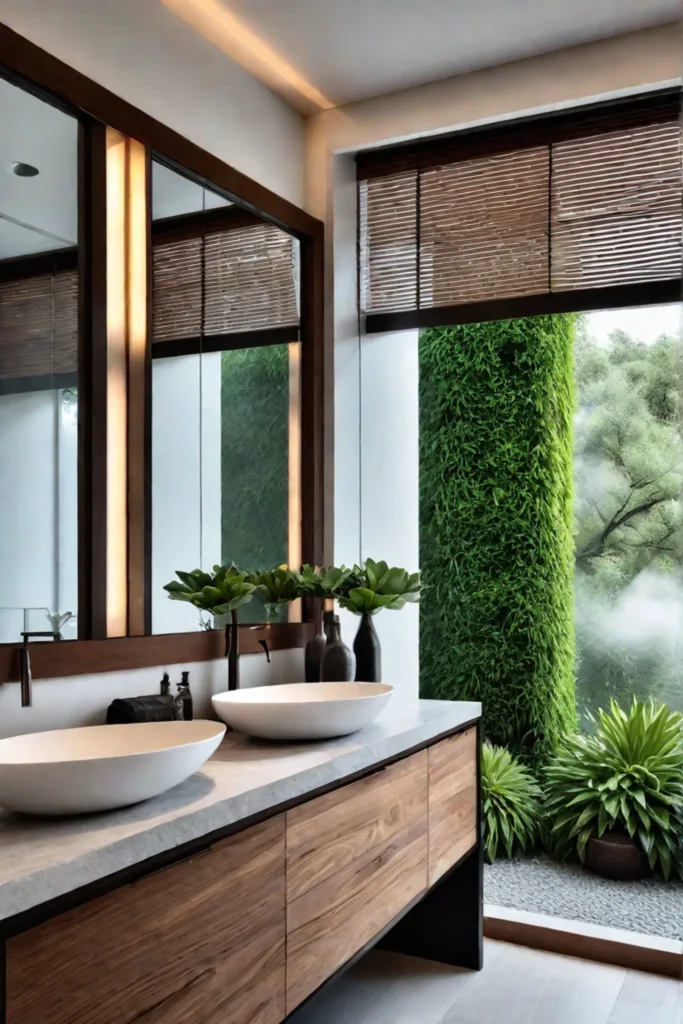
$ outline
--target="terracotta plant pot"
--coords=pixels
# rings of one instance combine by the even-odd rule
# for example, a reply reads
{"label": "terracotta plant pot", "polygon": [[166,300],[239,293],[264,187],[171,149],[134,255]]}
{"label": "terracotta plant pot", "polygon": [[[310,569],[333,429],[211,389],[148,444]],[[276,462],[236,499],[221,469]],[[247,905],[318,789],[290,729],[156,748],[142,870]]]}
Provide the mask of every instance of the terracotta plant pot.
{"label": "terracotta plant pot", "polygon": [[625,833],[614,832],[605,834],[600,838],[592,838],[588,841],[586,853],[586,867],[594,873],[603,877],[616,880],[636,880],[646,877],[651,873],[646,856],[639,844]]}

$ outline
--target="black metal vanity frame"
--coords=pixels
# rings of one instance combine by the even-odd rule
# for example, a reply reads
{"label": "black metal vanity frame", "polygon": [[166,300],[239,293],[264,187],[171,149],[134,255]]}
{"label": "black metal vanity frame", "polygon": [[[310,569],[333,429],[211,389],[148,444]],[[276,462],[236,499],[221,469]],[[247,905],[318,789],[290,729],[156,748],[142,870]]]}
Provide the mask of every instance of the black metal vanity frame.
{"label": "black metal vanity frame", "polygon": [[457,727],[333,783],[323,786],[191,842],[177,847],[25,911],[0,923],[0,1024],[6,1023],[6,943],[16,936],[112,891],[198,855],[217,842],[318,797],[370,776],[442,741],[476,726],[476,768],[477,844],[448,870],[433,886],[410,902],[395,918],[296,1008],[295,1013],[314,1000],[369,951],[376,946],[416,957],[473,970],[481,970],[483,966],[483,865],[481,775],[481,752],[482,734],[481,719],[472,719]]}
{"label": "black metal vanity frame", "polygon": [[[296,237],[300,242],[302,443],[301,456],[302,557],[305,562],[322,565],[331,559],[332,463],[332,388],[324,328],[324,231],[322,222],[227,164],[0,23],[0,75],[77,118],[79,125],[79,430],[79,639],[58,644],[30,644],[31,672],[36,679],[209,660],[222,657],[224,637],[216,631],[151,635],[151,344],[149,335],[143,383],[131,391],[128,414],[129,436],[135,435],[134,449],[129,451],[129,497],[128,628],[125,638],[106,638],[106,227],[105,134],[107,126],[145,145],[149,165],[152,157],[226,197],[243,209]],[[304,623],[274,623],[267,636],[271,650],[304,646],[315,629],[311,613],[304,607]],[[19,681],[21,644],[0,644],[0,683]],[[242,653],[260,653],[259,634],[245,628],[240,635]],[[272,342],[282,341],[281,330],[268,331]],[[152,321],[148,287],[148,326]],[[147,248],[151,252],[151,220]],[[233,339],[238,348],[248,341]]]}

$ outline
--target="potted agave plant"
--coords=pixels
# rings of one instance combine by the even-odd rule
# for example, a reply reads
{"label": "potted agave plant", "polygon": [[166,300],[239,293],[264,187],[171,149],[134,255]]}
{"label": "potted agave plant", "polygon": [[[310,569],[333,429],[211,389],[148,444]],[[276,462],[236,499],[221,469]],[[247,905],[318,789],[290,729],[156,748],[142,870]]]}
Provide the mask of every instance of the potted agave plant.
{"label": "potted agave plant", "polygon": [[189,572],[175,571],[179,581],[172,581],[164,587],[171,599],[190,603],[199,610],[207,612],[213,617],[215,628],[225,628],[226,646],[225,653],[229,660],[229,689],[239,688],[239,631],[238,608],[250,602],[259,587],[234,565],[224,566],[214,565],[212,574],[196,569]]}
{"label": "potted agave plant", "polygon": [[563,860],[574,853],[593,872],[614,879],[635,879],[659,868],[666,880],[673,874],[683,878],[683,716],[654,701],[641,702],[635,699],[627,713],[613,700],[609,710],[600,710],[593,721],[594,733],[590,735],[575,734],[568,738],[546,770],[545,787],[545,811],[549,827],[549,840],[552,851]]}
{"label": "potted agave plant", "polygon": [[345,567],[329,571],[322,584],[327,595],[336,598],[341,607],[361,617],[353,648],[356,659],[356,681],[381,682],[381,649],[373,618],[381,609],[400,610],[407,603],[418,602],[420,597],[420,572],[411,574],[402,568],[389,566],[385,561],[376,562],[368,557],[362,567],[357,565],[350,570]]}

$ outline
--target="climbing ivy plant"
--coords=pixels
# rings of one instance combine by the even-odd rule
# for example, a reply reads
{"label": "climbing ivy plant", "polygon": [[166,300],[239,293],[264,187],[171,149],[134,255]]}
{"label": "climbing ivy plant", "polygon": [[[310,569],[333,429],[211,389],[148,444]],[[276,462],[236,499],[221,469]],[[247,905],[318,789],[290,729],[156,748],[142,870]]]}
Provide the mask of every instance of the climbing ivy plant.
{"label": "climbing ivy plant", "polygon": [[572,354],[575,318],[571,315],[557,315],[426,330],[420,337],[420,509],[422,594],[420,627],[422,696],[483,701],[485,735],[494,743],[504,745],[532,766],[543,762],[575,724],[573,602],[572,473],[572,424],[574,405]]}

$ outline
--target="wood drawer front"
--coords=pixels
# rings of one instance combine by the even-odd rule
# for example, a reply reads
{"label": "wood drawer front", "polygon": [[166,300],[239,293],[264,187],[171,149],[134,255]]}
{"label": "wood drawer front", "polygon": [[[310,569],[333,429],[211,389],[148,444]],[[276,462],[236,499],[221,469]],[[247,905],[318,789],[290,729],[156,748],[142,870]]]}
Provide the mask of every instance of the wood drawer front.
{"label": "wood drawer front", "polygon": [[427,755],[426,750],[365,779],[324,796],[287,813],[287,1014],[383,929],[406,905],[427,888]]}
{"label": "wood drawer front", "polygon": [[429,781],[429,886],[433,884],[466,853],[477,843],[477,754],[476,727],[461,733],[442,741],[428,749]]}
{"label": "wood drawer front", "polygon": [[7,1024],[204,1024],[278,1024],[285,1017],[285,969],[284,814],[220,842],[209,851],[105,895],[10,940],[7,945]]}

